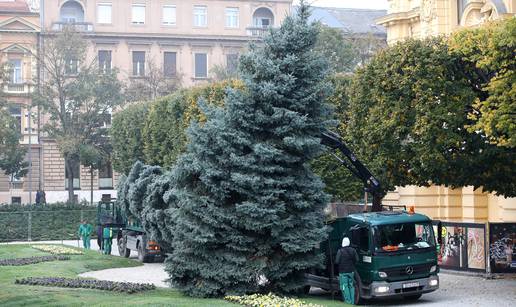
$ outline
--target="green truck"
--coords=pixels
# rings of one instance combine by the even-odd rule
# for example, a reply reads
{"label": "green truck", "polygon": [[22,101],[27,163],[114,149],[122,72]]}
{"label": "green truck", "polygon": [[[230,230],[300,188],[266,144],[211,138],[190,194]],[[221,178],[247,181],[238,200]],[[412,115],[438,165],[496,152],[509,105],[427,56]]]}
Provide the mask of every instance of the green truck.
{"label": "green truck", "polygon": [[139,261],[146,263],[154,262],[159,259],[164,259],[164,254],[157,242],[149,239],[139,220],[127,217],[116,203],[115,199],[103,199],[98,203],[97,210],[97,225],[101,227],[111,227],[114,231],[113,235],[117,242],[119,255],[128,258],[133,250],[137,252]]}
{"label": "green truck", "polygon": [[401,297],[414,300],[418,299],[422,294],[438,290],[439,284],[437,257],[437,251],[432,222],[427,216],[403,211],[384,211],[380,212],[359,213],[336,219],[328,224],[332,228],[328,241],[323,242],[320,247],[321,252],[325,253],[324,269],[314,269],[305,274],[306,291],[311,287],[316,287],[331,291],[339,291],[337,266],[334,261],[338,249],[344,236],[348,236],[359,256],[359,260],[356,266],[356,275],[355,300],[359,303],[364,299],[388,297]]}
{"label": "green truck", "polygon": [[[320,243],[320,251],[325,254],[324,269],[313,269],[305,274],[305,291],[309,291],[310,287],[317,287],[331,291],[339,291],[338,274],[335,258],[344,236],[347,236],[360,257],[356,266],[355,283],[355,302],[360,304],[363,299],[369,299],[387,297],[402,297],[408,299],[417,300],[423,294],[437,290],[439,286],[437,255],[437,249],[432,222],[430,218],[421,214],[417,214],[412,211],[400,210],[395,211],[392,206],[387,212],[382,204],[383,193],[379,182],[344,143],[339,135],[330,131],[321,134],[321,143],[334,150],[339,151],[341,155],[333,155],[352,173],[363,182],[366,194],[366,204],[368,192],[372,195],[372,212],[357,213],[338,218],[328,223],[331,228],[328,240]],[[438,223],[438,233],[440,233],[442,224]]]}

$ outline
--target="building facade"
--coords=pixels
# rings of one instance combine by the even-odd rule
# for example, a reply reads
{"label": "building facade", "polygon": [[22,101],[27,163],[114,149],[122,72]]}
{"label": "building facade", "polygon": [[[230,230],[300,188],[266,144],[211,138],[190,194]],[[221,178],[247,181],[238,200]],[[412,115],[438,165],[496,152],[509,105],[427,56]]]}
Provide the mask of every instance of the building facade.
{"label": "building facade", "polygon": [[6,175],[0,171],[0,203],[18,203],[30,201],[29,191],[36,191],[40,185],[40,155],[41,149],[37,124],[37,110],[31,107],[31,93],[37,84],[37,60],[38,38],[40,30],[39,14],[31,9],[24,0],[15,0],[13,1],[0,1],[0,62],[8,65],[9,74],[3,85],[3,98],[8,102],[10,114],[17,119],[21,130],[21,144],[28,149],[27,159],[32,165],[28,174],[23,178],[18,178]]}
{"label": "building facade", "polygon": [[[278,27],[291,12],[292,0],[201,0],[197,1],[167,0],[50,0],[31,1],[16,0],[0,4],[0,42],[2,61],[9,60],[15,64],[13,81],[6,85],[9,101],[17,104],[12,110],[12,116],[20,118],[23,135],[22,143],[33,148],[27,158],[32,161],[29,174],[24,178],[10,178],[0,174],[0,203],[27,202],[35,201],[36,190],[45,190],[46,202],[66,201],[68,196],[64,160],[55,141],[43,133],[38,133],[37,127],[45,125],[46,117],[33,108],[30,132],[28,119],[29,93],[36,86],[37,62],[33,55],[37,52],[38,38],[42,41],[69,25],[84,34],[88,41],[87,60],[97,60],[102,69],[118,68],[120,81],[127,82],[144,79],[151,69],[157,69],[163,77],[181,81],[181,85],[186,87],[210,81],[215,67],[234,69],[237,64],[238,55],[243,52],[249,42],[259,40],[269,27]],[[117,174],[109,165],[98,171],[94,171],[92,181],[89,168],[81,166],[75,173],[80,174],[73,182],[76,198],[80,200],[90,200],[90,191],[93,187],[93,200],[97,201],[104,195],[116,196]],[[8,7],[12,12],[1,10],[3,6]]]}
{"label": "building facade", "polygon": [[[479,25],[486,21],[514,16],[516,12],[516,0],[389,0],[389,7],[387,15],[375,21],[386,28],[388,45],[409,38],[422,38],[442,34],[446,35],[465,27],[470,27]],[[482,192],[481,188],[476,190],[471,187],[452,189],[440,186],[432,186],[427,188],[412,186],[399,187],[393,192],[388,194],[384,200],[386,204],[414,205],[417,210],[437,219],[453,221],[481,223],[492,222],[516,222],[516,199],[503,197],[492,194]]]}

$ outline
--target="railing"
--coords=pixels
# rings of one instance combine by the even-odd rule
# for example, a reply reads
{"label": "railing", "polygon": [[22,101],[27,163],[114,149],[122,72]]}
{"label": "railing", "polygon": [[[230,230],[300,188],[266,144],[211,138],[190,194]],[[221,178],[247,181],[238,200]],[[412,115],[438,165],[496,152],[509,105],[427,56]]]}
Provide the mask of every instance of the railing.
{"label": "railing", "polygon": [[51,27],[53,31],[62,31],[64,28],[69,27],[73,27],[75,31],[82,32],[93,32],[93,23],[87,22],[77,22],[73,23],[67,22],[53,22]]}
{"label": "railing", "polygon": [[270,27],[268,26],[252,26],[246,28],[248,37],[249,36],[258,37],[263,37],[268,31]]}
{"label": "railing", "polygon": [[18,94],[29,93],[29,87],[27,83],[8,83],[8,84],[4,86],[4,91],[7,93],[13,93]]}

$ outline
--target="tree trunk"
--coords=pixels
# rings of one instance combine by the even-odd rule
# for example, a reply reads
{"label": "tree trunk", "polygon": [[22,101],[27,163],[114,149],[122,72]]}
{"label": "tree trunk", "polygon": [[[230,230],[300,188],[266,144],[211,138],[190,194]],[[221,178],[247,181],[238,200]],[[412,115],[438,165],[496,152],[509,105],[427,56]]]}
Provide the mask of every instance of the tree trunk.
{"label": "tree trunk", "polygon": [[93,182],[94,180],[93,167],[90,167],[90,204],[93,205]]}
{"label": "tree trunk", "polygon": [[72,164],[70,160],[70,158],[65,157],[65,165],[68,175],[66,179],[68,183],[68,189],[67,187],[68,193],[68,202],[71,204],[75,203],[74,194],[73,177],[74,179],[73,168]]}
{"label": "tree trunk", "polygon": [[378,212],[382,211],[382,199],[383,197],[377,194],[373,194],[372,205],[372,212]]}

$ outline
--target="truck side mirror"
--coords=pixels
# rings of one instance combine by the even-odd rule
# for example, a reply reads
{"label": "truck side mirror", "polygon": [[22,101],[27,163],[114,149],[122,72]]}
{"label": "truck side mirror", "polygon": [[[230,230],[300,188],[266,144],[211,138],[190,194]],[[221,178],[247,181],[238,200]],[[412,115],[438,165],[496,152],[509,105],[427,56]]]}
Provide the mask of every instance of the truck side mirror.
{"label": "truck side mirror", "polygon": [[438,244],[442,244],[442,223],[443,222],[439,221],[437,227],[437,240]]}

